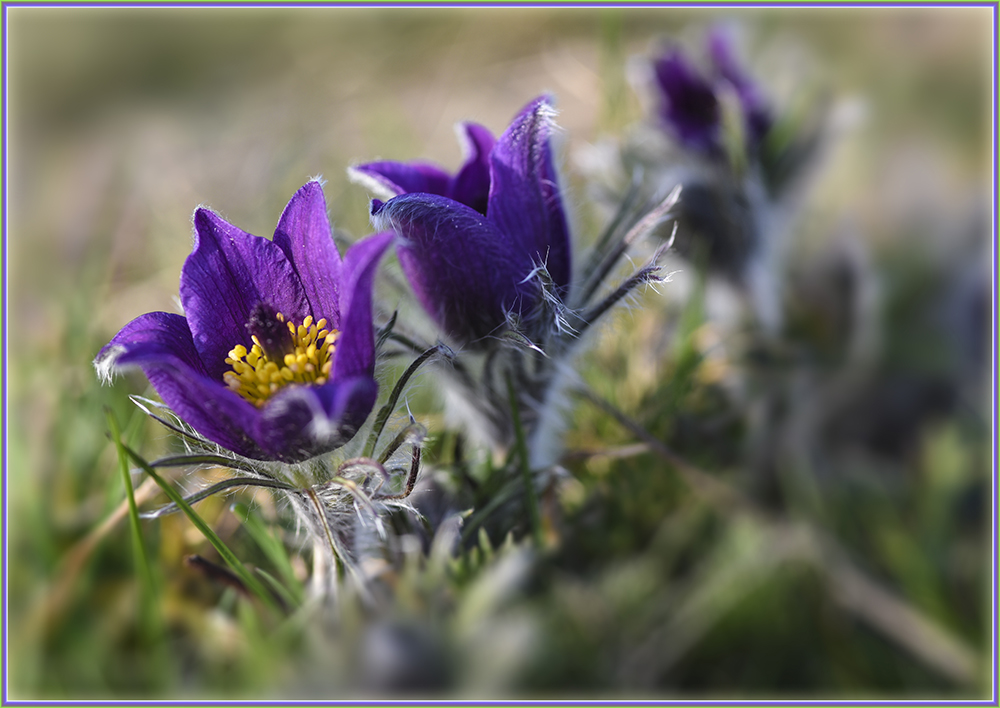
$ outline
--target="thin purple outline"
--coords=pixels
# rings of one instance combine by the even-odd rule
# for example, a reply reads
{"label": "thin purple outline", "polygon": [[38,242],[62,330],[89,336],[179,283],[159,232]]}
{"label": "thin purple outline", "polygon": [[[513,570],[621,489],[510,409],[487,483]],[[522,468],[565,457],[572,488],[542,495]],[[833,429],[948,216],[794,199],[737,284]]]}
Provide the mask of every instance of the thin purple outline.
{"label": "thin purple outline", "polygon": [[198,706],[264,705],[273,706],[329,706],[334,705],[401,706],[463,705],[477,706],[552,706],[575,705],[602,706],[670,706],[693,705],[718,706],[793,705],[826,706],[863,705],[896,706],[980,706],[999,705],[997,691],[998,667],[998,605],[997,588],[1000,581],[997,562],[998,496],[998,322],[998,242],[997,219],[998,154],[997,89],[1000,25],[997,0],[932,1],[928,2],[842,0],[830,2],[739,2],[735,0],[707,0],[703,2],[556,2],[507,1],[489,2],[275,2],[199,2],[192,0],[169,2],[69,2],[17,0],[13,1],[0,0],[4,54],[2,82],[3,100],[3,166],[2,287],[3,326],[0,335],[2,350],[2,378],[0,382],[3,458],[0,464],[2,504],[3,618],[7,618],[8,604],[8,445],[8,310],[9,160],[7,148],[9,128],[7,10],[14,7],[128,9],[133,8],[241,9],[252,8],[366,8],[461,9],[465,8],[620,9],[691,8],[728,9],[779,8],[785,9],[834,8],[879,9],[991,7],[993,20],[992,104],[993,212],[991,216],[992,241],[992,411],[992,532],[991,545],[992,579],[992,695],[989,699],[948,701],[928,700],[776,700],[772,699],[721,701],[673,700],[613,701],[547,700],[491,701],[430,700],[280,701],[150,701],[116,700],[64,701],[49,700],[9,701],[8,696],[8,623],[3,621],[3,639],[0,655],[2,666],[2,687],[0,706],[100,706],[107,705]]}
{"label": "thin purple outline", "polygon": [[993,300],[992,317],[992,349],[993,363],[992,394],[993,398],[992,415],[992,468],[993,502],[991,550],[991,561],[993,565],[992,592],[992,693],[992,700],[995,705],[998,699],[997,690],[998,653],[997,648],[997,611],[998,605],[997,590],[998,584],[997,555],[998,473],[997,439],[998,427],[998,413],[997,386],[998,382],[997,317],[998,270],[997,257],[998,236],[997,225],[998,197],[997,193],[998,179],[998,141],[997,102],[998,57],[1000,53],[997,46],[1000,23],[998,8],[993,6],[993,39],[992,93],[993,145],[992,155],[993,163],[992,187],[993,201],[992,230],[993,243],[992,248]]}
{"label": "thin purple outline", "polygon": [[89,701],[30,701],[6,703],[2,705],[23,706],[107,706],[113,705],[186,706],[348,706],[531,706],[612,706],[616,707],[663,706],[832,706],[858,705],[869,706],[987,706],[996,704],[985,701],[957,701],[947,702],[930,699],[922,701],[864,700],[847,701],[769,700],[765,699],[740,701],[656,700],[631,701],[552,699],[531,699],[499,701],[422,700],[406,699],[395,701],[382,700],[316,701],[213,701],[209,702],[100,700]]}
{"label": "thin purple outline", "polygon": [[9,295],[8,290],[8,265],[9,261],[7,252],[9,215],[8,204],[9,176],[8,133],[8,110],[7,75],[9,67],[7,33],[7,12],[5,6],[2,10],[3,64],[2,91],[3,109],[2,123],[3,129],[3,198],[2,253],[2,286],[3,324],[0,339],[2,346],[2,409],[2,472],[2,482],[0,486],[2,497],[2,520],[3,606],[2,610],[3,626],[3,638],[0,659],[2,663],[2,701],[5,705],[8,701],[7,659],[8,653],[8,581],[9,575],[7,545],[9,536],[8,529],[8,492],[7,488],[8,470],[8,383],[7,350],[9,317],[8,312]]}
{"label": "thin purple outline", "polygon": [[378,0],[369,3],[358,0],[343,2],[296,0],[281,2],[277,0],[265,0],[259,3],[242,0],[201,2],[197,0],[179,0],[159,2],[142,2],[103,0],[83,0],[76,2],[69,0],[4,0],[1,4],[6,7],[82,8],[126,9],[131,8],[242,9],[296,9],[309,8],[352,9],[406,8],[421,9],[530,8],[549,9],[648,9],[669,8],[692,9],[752,9],[763,8],[786,9],[837,8],[875,9],[953,8],[960,7],[997,7],[997,0],[962,0],[955,2],[944,0],[932,0],[925,2],[910,0],[883,0],[876,2],[861,0],[798,0],[763,2],[732,0],[688,0],[684,2],[666,2],[655,0],[630,0],[620,3],[595,0],[559,2],[555,0],[536,2],[529,0],[501,0],[474,2],[439,0],[435,2],[386,2]]}

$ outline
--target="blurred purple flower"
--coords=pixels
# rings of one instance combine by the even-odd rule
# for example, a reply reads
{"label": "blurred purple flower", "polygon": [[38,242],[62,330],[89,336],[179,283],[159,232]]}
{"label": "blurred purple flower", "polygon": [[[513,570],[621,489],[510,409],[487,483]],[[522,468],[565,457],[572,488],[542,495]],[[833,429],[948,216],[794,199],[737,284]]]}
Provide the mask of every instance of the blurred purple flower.
{"label": "blurred purple flower", "polygon": [[[455,179],[425,164],[372,163],[355,167],[353,171],[380,180],[399,194],[385,202],[372,200],[371,217],[377,228],[396,231],[400,237],[397,247],[400,263],[422,306],[454,340],[468,345],[502,329],[509,313],[529,315],[543,293],[531,275],[543,264],[558,295],[566,293],[571,278],[571,256],[568,229],[554,164],[550,139],[554,128],[554,113],[549,96],[542,96],[526,105],[495,143],[484,128],[466,124],[465,129],[475,150]],[[474,196],[485,191],[487,198],[484,203]],[[416,191],[410,186],[418,186],[428,191]]]}
{"label": "blurred purple flower", "polygon": [[208,440],[241,455],[253,459],[297,462],[335,448],[350,439],[367,418],[377,398],[377,385],[373,377],[375,353],[372,319],[372,285],[377,262],[391,241],[391,233],[376,234],[353,245],[342,260],[333,241],[321,184],[312,180],[296,192],[283,212],[272,241],[243,232],[206,208],[194,212],[195,244],[181,271],[180,298],[186,316],[159,312],[145,313],[125,326],[95,358],[95,368],[104,379],[125,367],[138,366],[175,414]]}
{"label": "blurred purple flower", "polygon": [[757,84],[741,67],[734,53],[732,39],[725,31],[717,28],[710,33],[708,39],[709,53],[715,68],[721,78],[728,82],[735,90],[740,102],[748,135],[753,143],[758,143],[763,140],[773,123],[773,118],[769,105]]}
{"label": "blurred purple flower", "polygon": [[698,73],[679,50],[673,49],[654,61],[654,69],[663,100],[660,107],[660,117],[676,134],[681,143],[693,149],[711,151],[718,147],[722,123],[720,104],[713,85]]}
{"label": "blurred purple flower", "polygon": [[681,143],[692,149],[710,152],[721,148],[722,113],[718,92],[726,83],[734,90],[739,101],[750,147],[754,147],[762,141],[773,124],[773,116],[760,88],[741,67],[734,54],[731,38],[720,28],[709,33],[707,44],[715,76],[707,77],[700,74],[679,49],[671,49],[653,62],[656,82],[661,94],[660,118],[677,136]]}

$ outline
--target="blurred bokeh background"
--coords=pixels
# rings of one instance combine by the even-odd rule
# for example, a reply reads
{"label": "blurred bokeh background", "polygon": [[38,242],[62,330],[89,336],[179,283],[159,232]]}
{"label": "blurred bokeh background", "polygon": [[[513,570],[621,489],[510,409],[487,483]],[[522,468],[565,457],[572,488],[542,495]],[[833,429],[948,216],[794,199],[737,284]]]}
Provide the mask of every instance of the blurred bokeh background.
{"label": "blurred bokeh background", "polygon": [[[9,696],[22,698],[334,696],[323,662],[351,665],[354,641],[380,658],[365,670],[376,688],[449,687],[470,698],[536,691],[545,695],[696,695],[979,696],[988,684],[990,619],[990,287],[992,9],[986,8],[688,10],[684,9],[148,9],[6,7],[8,114],[7,460]],[[118,515],[123,493],[102,410],[111,405],[139,447],[152,455],[170,445],[167,434],[145,422],[126,397],[147,385],[138,375],[101,389],[90,363],[99,348],[127,321],[149,310],[172,310],[196,205],[209,205],[249,232],[269,236],[286,200],[308,177],[323,175],[332,221],[356,237],[368,233],[366,191],[346,181],[345,167],[360,160],[427,158],[453,169],[461,160],[452,125],[472,119],[499,133],[522,105],[544,90],[557,95],[568,200],[583,243],[600,223],[582,172],[591,146],[612,140],[646,117],[628,71],[667,39],[692,43],[720,20],[740,25],[748,65],[779,106],[807,97],[828,106],[837,128],[794,229],[795,275],[805,285],[801,329],[833,338],[815,312],[839,312],[837,281],[826,290],[822,274],[844,238],[861,244],[885,298],[879,321],[890,370],[827,429],[839,453],[806,484],[743,479],[737,454],[720,453],[719,434],[743,451],[755,413],[750,406],[712,428],[704,421],[734,403],[703,386],[725,377],[684,369],[691,347],[703,355],[726,332],[691,324],[692,309],[666,285],[641,303],[650,311],[675,298],[675,314],[625,317],[582,367],[621,406],[689,456],[793,521],[805,519],[840,539],[857,564],[890,596],[898,634],[869,621],[842,596],[867,585],[827,583],[822,561],[771,553],[775,531],[694,499],[657,457],[583,456],[566,461],[574,478],[560,550],[521,584],[518,553],[483,554],[460,570],[415,578],[387,624],[341,626],[322,652],[311,638],[275,639],[232,607],[235,600],[181,564],[202,542],[181,519],[150,522],[169,631],[151,642],[141,632],[127,527]],[[567,439],[570,450],[630,444],[635,437],[596,411],[578,413]],[[399,646],[446,661],[392,669]],[[223,499],[200,507],[212,523],[234,525]],[[679,275],[678,292],[698,292]]]}

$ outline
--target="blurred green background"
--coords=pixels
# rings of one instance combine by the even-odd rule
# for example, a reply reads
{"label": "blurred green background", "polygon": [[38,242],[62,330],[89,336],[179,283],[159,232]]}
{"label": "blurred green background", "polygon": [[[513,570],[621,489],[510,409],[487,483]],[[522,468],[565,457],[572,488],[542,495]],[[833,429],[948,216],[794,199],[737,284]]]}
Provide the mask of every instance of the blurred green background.
{"label": "blurred green background", "polygon": [[[626,80],[627,65],[666,37],[695,41],[715,21],[736,21],[746,31],[749,64],[777,101],[804,87],[845,107],[854,119],[828,156],[803,219],[811,234],[845,222],[875,244],[903,247],[915,232],[947,235],[988,212],[990,180],[992,16],[989,8],[751,10],[429,9],[104,9],[6,7],[8,42],[8,447],[7,451],[9,692],[10,697],[240,696],[255,691],[321,693],[321,671],[296,683],[301,646],[267,650],[217,608],[221,599],[179,563],[202,542],[179,518],[150,523],[171,631],[170,642],[148,652],[136,624],[136,593],[127,528],[123,522],[90,536],[121,502],[122,488],[102,409],[110,404],[149,457],[168,446],[168,435],[143,421],[126,397],[146,387],[138,375],[101,389],[89,364],[100,347],[127,321],[149,310],[173,310],[181,264],[190,250],[192,210],[204,203],[249,232],[269,236],[289,195],[310,177],[323,174],[332,221],[357,237],[368,233],[366,191],[346,183],[346,165],[377,158],[426,158],[452,168],[461,160],[452,125],[474,119],[499,133],[521,106],[543,90],[556,94],[570,204],[580,225],[595,220],[573,161],[579,150],[643,118],[642,104]],[[758,693],[780,689],[801,693],[970,695],[983,684],[951,683],[881,638],[859,646],[837,622],[812,571],[794,567],[770,577],[719,635],[689,628],[694,653],[678,645],[666,683],[636,683],[648,691]],[[538,663],[505,684],[503,669],[469,691],[613,691],[617,680],[591,670],[637,627],[616,627],[611,618],[678,599],[659,595],[648,542],[686,568],[705,524],[718,528],[703,509],[678,501],[677,490],[644,487],[642,467],[621,470],[621,497],[603,510],[606,535],[576,536],[574,553],[592,553],[589,582],[551,582],[532,608],[559,607],[543,645],[563,659]],[[889,526],[871,564],[889,584],[979,652],[988,638],[986,594],[972,593],[969,607],[957,609],[935,566],[922,564],[924,517],[888,521],[884,504],[851,512]],[[962,534],[970,537],[955,583],[985,589],[989,581],[984,521],[962,531],[953,519],[942,526],[945,546]],[[982,437],[970,448],[946,428],[921,449],[982,482],[988,472]],[[711,534],[717,559],[753,561],[753,533]],[[774,655],[775,673],[741,676],[732,656],[763,648]],[[607,423],[584,416],[570,441],[583,447],[607,438]],[[663,509],[633,507],[654,491],[685,512],[663,531]],[[607,484],[607,473],[590,467],[578,472],[588,492]],[[225,514],[222,500],[201,506],[206,519]],[[788,668],[800,652],[813,662],[799,674]],[[931,486],[907,489],[926,504]],[[644,366],[624,352],[624,370]],[[610,345],[600,366],[616,361]]]}

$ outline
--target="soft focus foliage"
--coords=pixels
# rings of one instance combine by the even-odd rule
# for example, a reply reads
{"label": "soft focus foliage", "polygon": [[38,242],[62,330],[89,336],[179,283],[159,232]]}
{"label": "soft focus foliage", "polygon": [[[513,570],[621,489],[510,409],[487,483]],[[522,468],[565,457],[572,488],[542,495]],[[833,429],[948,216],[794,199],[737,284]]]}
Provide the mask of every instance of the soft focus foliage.
{"label": "soft focus foliage", "polygon": [[[9,114],[7,465],[7,696],[12,699],[339,699],[359,697],[843,698],[983,698],[990,690],[991,307],[989,175],[990,9],[709,10],[91,9],[7,7]],[[339,250],[370,231],[367,190],[348,183],[344,168],[368,160],[418,160],[459,168],[452,125],[471,120],[499,136],[522,104],[549,91],[558,98],[556,156],[578,273],[623,199],[638,204],[683,181],[676,246],[663,260],[670,281],[639,290],[565,361],[550,459],[528,470],[538,440],[519,440],[532,411],[507,409],[505,445],[481,446],[446,416],[440,377],[452,360],[443,349],[410,378],[374,458],[392,437],[413,443],[427,429],[420,483],[408,500],[424,518],[394,502],[411,463],[410,444],[380,461],[390,478],[380,489],[353,467],[320,491],[331,506],[374,511],[349,529],[363,584],[344,583],[334,613],[309,602],[314,553],[289,511],[296,502],[269,489],[237,489],[199,501],[194,510],[275,598],[266,604],[248,594],[204,536],[180,513],[140,523],[148,574],[131,541],[123,477],[103,408],[121,422],[123,442],[149,461],[182,447],[128,399],[147,385],[138,373],[101,389],[89,362],[123,325],[143,313],[174,308],[194,207],[202,203],[251,233],[270,233],[290,193],[321,173]],[[713,60],[732,75],[719,94],[719,153],[685,149],[662,125],[648,79],[666,40],[708,76]],[[378,327],[422,318],[397,261],[386,257],[376,283]],[[741,111],[748,78],[775,120],[757,151],[748,151]],[[159,470],[186,494],[228,479],[232,472],[207,465]],[[376,373],[383,402],[414,356],[387,338]],[[166,503],[154,481],[134,473],[135,499],[144,511]],[[638,268],[671,233],[669,225],[631,251]],[[732,32],[731,55],[713,57],[710,31]],[[762,254],[754,238],[781,232],[780,247]],[[601,296],[633,272],[627,262],[612,272]]]}

